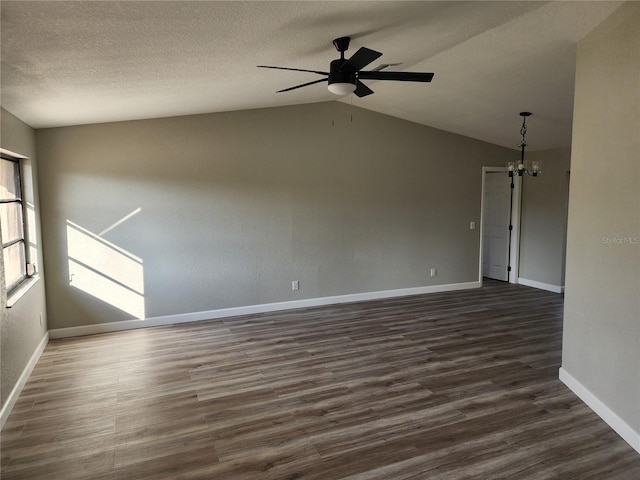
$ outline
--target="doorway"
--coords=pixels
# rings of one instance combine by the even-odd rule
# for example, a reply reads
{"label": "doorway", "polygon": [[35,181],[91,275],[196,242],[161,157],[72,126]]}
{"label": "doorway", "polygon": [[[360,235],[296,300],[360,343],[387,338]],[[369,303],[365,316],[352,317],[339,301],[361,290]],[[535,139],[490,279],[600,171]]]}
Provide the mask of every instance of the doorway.
{"label": "doorway", "polygon": [[521,178],[517,176],[513,177],[513,186],[506,167],[483,167],[483,178],[481,217],[480,276],[517,284],[518,273],[519,245],[519,230]]}

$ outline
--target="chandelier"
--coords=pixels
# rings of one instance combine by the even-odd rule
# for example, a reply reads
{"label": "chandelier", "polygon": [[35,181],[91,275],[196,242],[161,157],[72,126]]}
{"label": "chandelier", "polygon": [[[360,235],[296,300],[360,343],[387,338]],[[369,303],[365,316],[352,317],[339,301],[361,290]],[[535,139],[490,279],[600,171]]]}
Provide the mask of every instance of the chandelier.
{"label": "chandelier", "polygon": [[537,160],[529,161],[525,161],[525,147],[527,146],[525,138],[527,131],[526,118],[533,114],[530,112],[520,112],[520,114],[523,118],[523,122],[520,131],[521,137],[521,141],[519,145],[521,149],[521,157],[519,161],[511,161],[507,162],[507,165],[509,176],[512,177],[517,173],[518,176],[522,176],[525,172],[529,175],[534,177],[541,173],[541,161]]}

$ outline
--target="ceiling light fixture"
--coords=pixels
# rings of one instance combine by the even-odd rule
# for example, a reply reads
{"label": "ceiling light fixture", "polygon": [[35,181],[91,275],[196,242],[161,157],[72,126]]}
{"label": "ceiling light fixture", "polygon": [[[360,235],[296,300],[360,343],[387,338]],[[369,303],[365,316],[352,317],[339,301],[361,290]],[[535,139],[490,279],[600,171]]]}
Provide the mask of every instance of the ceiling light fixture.
{"label": "ceiling light fixture", "polygon": [[337,82],[335,83],[330,83],[328,86],[329,91],[335,95],[344,96],[349,94],[355,91],[356,85],[352,83],[347,83]]}
{"label": "ceiling light fixture", "polygon": [[520,112],[520,116],[524,117],[520,133],[522,137],[520,145],[521,149],[521,157],[519,162],[513,161],[506,162],[510,178],[512,177],[517,173],[520,177],[526,172],[527,174],[536,177],[541,171],[541,161],[537,160],[529,161],[525,162],[525,147],[527,146],[525,136],[527,131],[526,120],[527,117],[533,114],[530,112]]}

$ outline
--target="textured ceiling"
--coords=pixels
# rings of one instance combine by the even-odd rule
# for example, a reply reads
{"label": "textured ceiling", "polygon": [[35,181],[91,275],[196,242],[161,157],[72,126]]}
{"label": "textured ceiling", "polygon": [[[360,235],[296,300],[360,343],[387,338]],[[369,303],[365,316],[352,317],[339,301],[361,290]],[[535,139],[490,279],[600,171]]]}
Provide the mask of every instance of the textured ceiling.
{"label": "textured ceiling", "polygon": [[387,63],[402,63],[392,70],[436,72],[431,84],[366,81],[376,94],[361,98],[352,95],[339,100],[353,105],[513,148],[519,143],[520,111],[532,111],[527,139],[533,150],[570,146],[576,43],[618,7],[621,2],[430,2],[351,2],[272,2],[102,1],[53,2],[1,1],[1,106],[36,128],[247,109],[334,100],[323,83],[285,93],[274,91],[320,78],[311,73],[258,69],[259,64],[325,70],[338,55],[331,43],[334,38],[347,35],[353,37],[347,57],[363,45],[384,53],[370,68]]}

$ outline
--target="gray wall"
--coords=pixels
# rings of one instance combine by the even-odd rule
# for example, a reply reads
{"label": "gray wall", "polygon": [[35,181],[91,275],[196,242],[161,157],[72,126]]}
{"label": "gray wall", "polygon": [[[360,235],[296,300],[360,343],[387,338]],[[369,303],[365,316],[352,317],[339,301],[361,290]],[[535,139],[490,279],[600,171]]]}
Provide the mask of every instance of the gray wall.
{"label": "gray wall", "polygon": [[571,149],[562,149],[531,152],[526,153],[526,159],[542,160],[542,173],[536,177],[523,176],[519,277],[559,287],[564,286],[566,242],[567,210],[569,189],[568,179],[571,157]]}
{"label": "gray wall", "polygon": [[[503,165],[514,151],[379,114],[335,103],[335,126],[331,126],[333,103],[307,105],[205,115],[37,130],[37,146],[41,160],[43,212],[50,328],[62,328],[131,319],[142,300],[145,318],[275,302],[478,280],[479,230],[469,230],[469,221],[479,223],[482,165]],[[111,261],[84,267],[96,258],[76,259],[77,244],[112,253]],[[119,291],[138,306],[128,312],[110,305],[109,296],[118,297]],[[92,294],[86,284],[93,280],[101,286]],[[291,280],[300,280],[300,291],[291,292]],[[429,277],[430,267],[438,268],[438,277]],[[143,271],[143,292],[138,280]],[[128,274],[113,278],[125,268]]]}
{"label": "gray wall", "polygon": [[[0,328],[1,350],[1,399],[3,405],[35,350],[47,331],[46,316],[45,290],[43,274],[42,241],[39,227],[40,217],[37,185],[38,177],[35,149],[35,131],[10,113],[1,109],[1,148],[29,157],[29,161],[23,162],[23,175],[25,183],[24,196],[27,202],[36,205],[34,214],[37,235],[31,245],[37,252],[36,264],[41,276],[40,280],[10,309],[3,309]],[[43,318],[42,326],[40,322],[40,314]]]}
{"label": "gray wall", "polygon": [[627,2],[578,44],[572,149],[562,367],[631,427],[640,433],[640,246],[637,239],[640,235],[640,57],[640,3]]}

